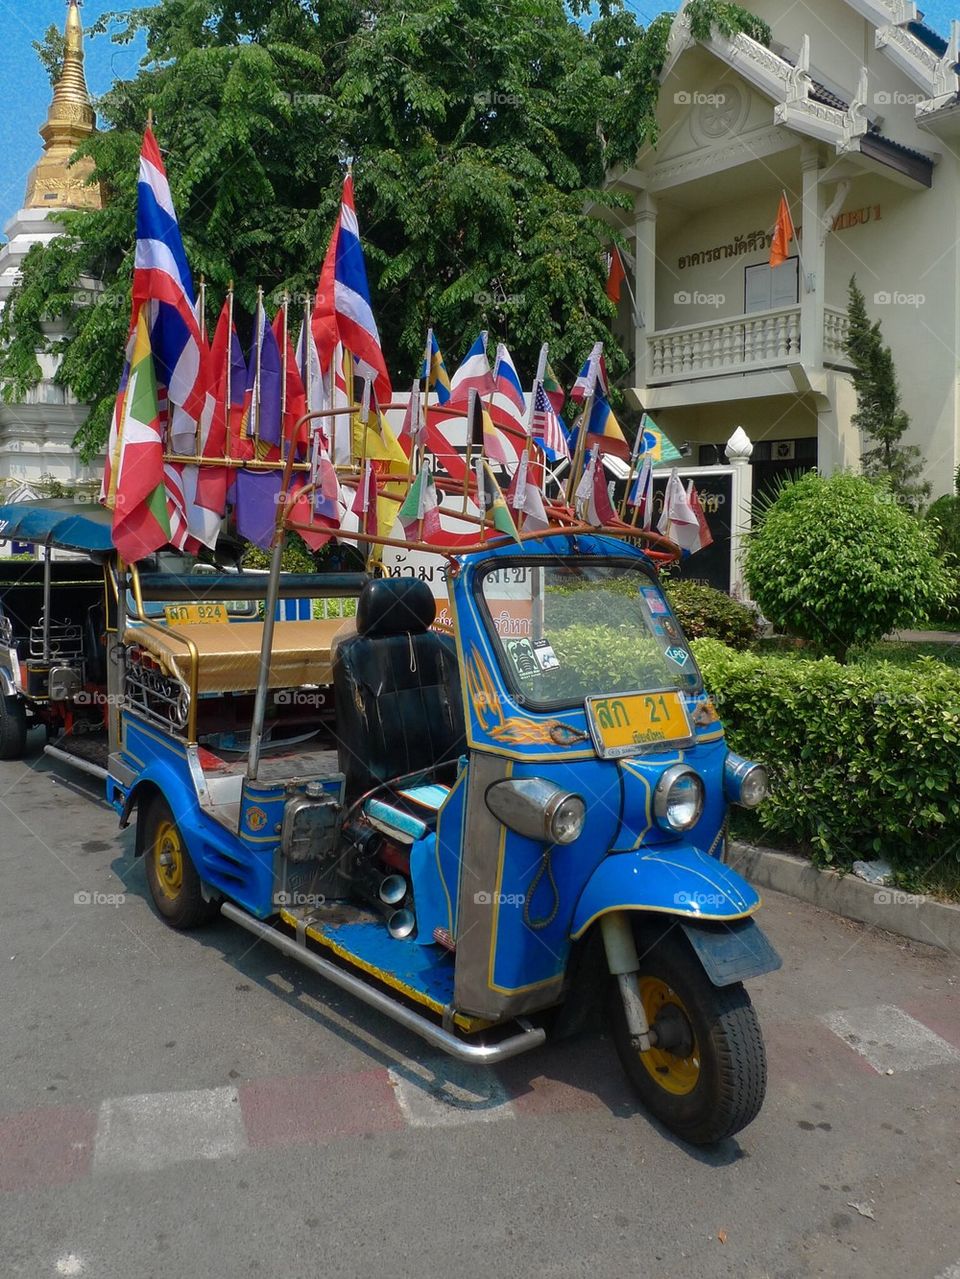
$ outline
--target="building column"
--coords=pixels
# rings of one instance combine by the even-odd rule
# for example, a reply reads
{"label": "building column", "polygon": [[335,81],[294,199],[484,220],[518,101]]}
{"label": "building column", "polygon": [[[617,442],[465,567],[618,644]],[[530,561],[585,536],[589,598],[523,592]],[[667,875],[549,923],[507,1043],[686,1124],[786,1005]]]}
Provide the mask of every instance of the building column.
{"label": "building column", "polygon": [[635,201],[635,254],[634,271],[636,286],[636,314],[634,318],[635,350],[635,386],[646,387],[649,373],[647,346],[647,337],[655,328],[656,267],[657,263],[656,229],[657,215],[655,198],[646,190],[637,193]]}
{"label": "building column", "polygon": [[823,365],[823,345],[826,247],[821,232],[824,209],[824,197],[819,149],[816,143],[804,142],[801,153],[802,185],[801,245],[800,330],[800,352],[803,365],[818,371]]}
{"label": "building column", "polygon": [[747,602],[750,597],[743,569],[743,557],[752,522],[753,478],[751,464],[753,444],[742,427],[737,426],[725,446],[725,454],[733,473],[731,496],[733,508],[730,514],[731,544],[731,574],[730,593],[732,597]]}

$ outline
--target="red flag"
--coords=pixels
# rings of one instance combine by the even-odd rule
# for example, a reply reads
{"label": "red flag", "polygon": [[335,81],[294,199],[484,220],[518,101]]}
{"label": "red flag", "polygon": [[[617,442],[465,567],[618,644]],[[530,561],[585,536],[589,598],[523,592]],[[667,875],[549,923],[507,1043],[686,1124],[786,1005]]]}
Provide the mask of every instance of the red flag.
{"label": "red flag", "polygon": [[769,261],[770,267],[777,267],[787,261],[789,256],[789,244],[795,237],[795,232],[785,194],[781,194],[774,233],[771,245]]}
{"label": "red flag", "polygon": [[690,479],[686,493],[687,502],[696,519],[699,532],[699,545],[694,549],[701,550],[712,544],[714,540],[709,528],[696,488],[692,479]]}
{"label": "red flag", "polygon": [[614,245],[611,250],[606,287],[606,295],[614,304],[619,304],[622,286],[626,276],[623,264],[618,248]]}
{"label": "red flag", "polygon": [[378,489],[375,471],[372,462],[368,459],[365,464],[363,473],[360,479],[351,508],[352,512],[358,515],[361,532],[376,536],[378,532]]}
{"label": "red flag", "polygon": [[272,327],[279,348],[286,363],[285,400],[283,419],[283,439],[288,445],[293,444],[296,450],[296,455],[302,459],[306,456],[310,423],[302,423],[294,439],[293,434],[297,424],[307,411],[307,400],[305,388],[292,343],[286,330],[285,312],[282,307],[275,316]]}

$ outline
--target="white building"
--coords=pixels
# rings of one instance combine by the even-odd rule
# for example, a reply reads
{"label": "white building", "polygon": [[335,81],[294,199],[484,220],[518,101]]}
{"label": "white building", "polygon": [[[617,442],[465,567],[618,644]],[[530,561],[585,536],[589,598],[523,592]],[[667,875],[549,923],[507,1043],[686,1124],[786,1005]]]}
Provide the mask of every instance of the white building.
{"label": "white building", "polygon": [[[676,443],[690,442],[692,461],[713,462],[734,425],[743,425],[754,443],[755,481],[799,465],[857,466],[862,445],[850,419],[856,407],[845,350],[847,283],[855,273],[872,317],[880,319],[899,374],[904,405],[912,420],[908,442],[921,446],[935,495],[950,490],[960,455],[960,82],[957,72],[959,22],[946,42],[924,25],[913,4],[900,0],[823,0],[815,6],[753,0],[747,7],[772,28],[770,48],[742,35],[694,40],[684,4],[675,18],[662,75],[657,144],[643,149],[632,168],[612,175],[612,184],[633,194],[633,215],[620,228],[634,240],[637,308],[624,296],[619,321],[625,338],[633,327],[636,353],[634,396]],[[790,262],[771,270],[768,251],[781,193],[785,190],[799,235]]]}
{"label": "white building", "polygon": [[[85,159],[71,165],[70,160],[78,145],[94,131],[96,120],[85,82],[81,19],[76,0],[71,0],[66,24],[64,65],[42,130],[43,152],[28,180],[24,206],[4,228],[9,241],[0,248],[0,307],[5,306],[27,253],[36,243],[47,244],[64,230],[56,215],[65,210],[102,208],[103,197],[99,185],[88,185],[93,163]],[[71,445],[89,410],[53,381],[59,358],[43,353],[37,354],[43,378],[20,403],[0,403],[0,498],[47,476],[69,484],[97,479],[102,467],[85,467]],[[62,323],[47,325],[47,333],[56,339],[66,331]],[[87,282],[95,290],[96,281]]]}

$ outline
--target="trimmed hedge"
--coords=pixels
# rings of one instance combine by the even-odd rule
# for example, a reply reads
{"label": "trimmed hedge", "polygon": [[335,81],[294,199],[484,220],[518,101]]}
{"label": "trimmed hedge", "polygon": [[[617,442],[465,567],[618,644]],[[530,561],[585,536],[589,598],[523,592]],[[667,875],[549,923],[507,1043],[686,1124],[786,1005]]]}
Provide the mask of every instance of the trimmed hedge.
{"label": "trimmed hedge", "polygon": [[663,585],[675,613],[685,633],[690,640],[707,637],[715,638],[735,649],[748,649],[758,636],[758,615],[752,608],[705,584],[696,581],[665,579]]}
{"label": "trimmed hedge", "polygon": [[883,856],[902,871],[960,870],[960,673],[928,657],[905,669],[881,662],[865,666],[843,666],[831,659],[807,660],[735,652],[712,639],[694,641],[693,648],[734,750],[769,766],[772,793],[755,814],[762,830],[780,840],[810,845],[818,859],[843,865],[857,858]]}

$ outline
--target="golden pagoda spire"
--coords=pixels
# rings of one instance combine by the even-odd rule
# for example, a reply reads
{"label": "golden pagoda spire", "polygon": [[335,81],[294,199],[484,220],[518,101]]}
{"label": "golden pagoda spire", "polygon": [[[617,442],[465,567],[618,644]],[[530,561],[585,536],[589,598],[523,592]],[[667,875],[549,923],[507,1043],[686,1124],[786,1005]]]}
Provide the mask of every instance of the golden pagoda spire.
{"label": "golden pagoda spire", "polygon": [[103,196],[99,185],[86,185],[95,165],[89,157],[70,165],[75,149],[96,129],[96,118],[87,88],[84,71],[83,32],[78,0],[69,0],[64,37],[64,56],[62,70],[56,85],[46,121],[40,130],[44,143],[44,153],[28,179],[25,208],[57,208],[94,209],[103,207]]}

